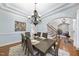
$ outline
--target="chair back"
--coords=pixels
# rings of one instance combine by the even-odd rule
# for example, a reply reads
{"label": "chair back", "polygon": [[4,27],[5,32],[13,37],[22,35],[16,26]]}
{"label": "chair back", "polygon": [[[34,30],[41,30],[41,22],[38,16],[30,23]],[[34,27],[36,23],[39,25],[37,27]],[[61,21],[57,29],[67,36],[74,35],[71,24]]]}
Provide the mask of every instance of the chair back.
{"label": "chair back", "polygon": [[32,44],[30,38],[28,37],[26,37],[27,46],[29,54],[30,52],[32,56],[33,54],[34,56]]}
{"label": "chair back", "polygon": [[23,34],[21,34],[22,39],[21,43],[22,41],[22,46],[24,51],[25,50],[25,46],[27,50],[25,39],[26,41],[25,35]]}
{"label": "chair back", "polygon": [[42,37],[43,37],[47,38],[48,34],[49,33],[42,33]]}
{"label": "chair back", "polygon": [[30,32],[25,32],[25,36],[31,37],[31,36]]}
{"label": "chair back", "polygon": [[39,36],[41,36],[41,32],[37,32],[37,36],[41,37]]}
{"label": "chair back", "polygon": [[22,45],[24,43],[25,37],[21,32],[22,41]]}

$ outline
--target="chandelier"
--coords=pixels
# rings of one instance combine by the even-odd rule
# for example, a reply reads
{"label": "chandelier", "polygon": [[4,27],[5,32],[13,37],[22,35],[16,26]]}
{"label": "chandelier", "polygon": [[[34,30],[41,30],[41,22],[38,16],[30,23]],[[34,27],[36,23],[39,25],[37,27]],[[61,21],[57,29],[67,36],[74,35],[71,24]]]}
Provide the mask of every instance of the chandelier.
{"label": "chandelier", "polygon": [[40,17],[36,9],[36,4],[38,3],[35,3],[35,8],[33,12],[33,15],[28,17],[30,18],[28,19],[33,19],[31,21],[35,26],[39,23],[41,22]]}

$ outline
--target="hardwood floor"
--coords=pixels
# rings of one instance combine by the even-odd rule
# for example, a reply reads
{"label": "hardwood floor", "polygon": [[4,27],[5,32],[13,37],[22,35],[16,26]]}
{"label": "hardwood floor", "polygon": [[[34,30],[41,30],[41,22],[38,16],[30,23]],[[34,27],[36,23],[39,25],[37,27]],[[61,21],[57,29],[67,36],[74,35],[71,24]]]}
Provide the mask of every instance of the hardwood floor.
{"label": "hardwood floor", "polygon": [[76,49],[73,45],[69,43],[65,44],[64,41],[65,40],[61,40],[60,44],[61,42],[60,47],[61,48],[63,48],[64,47],[66,51],[68,51],[69,52],[71,56],[77,56],[77,52]]}
{"label": "hardwood floor", "polygon": [[[79,56],[79,50],[76,50],[75,47],[71,44],[69,44],[69,43],[65,45],[63,40],[61,40],[60,44],[60,48],[66,47],[65,48],[65,50],[69,52],[71,56]],[[21,42],[18,42],[10,45],[8,45],[1,47],[0,48],[0,56],[8,56],[9,52],[9,48],[15,46],[19,44],[21,44]]]}
{"label": "hardwood floor", "polygon": [[8,56],[9,52],[9,48],[7,47],[3,47],[1,48],[0,49],[0,56]]}
{"label": "hardwood floor", "polygon": [[15,46],[19,44],[21,44],[21,42],[17,42],[17,43],[12,44],[1,47],[0,48],[0,56],[8,56],[9,52],[9,48]]}
{"label": "hardwood floor", "polygon": [[77,55],[79,56],[79,50],[75,50],[77,51]]}

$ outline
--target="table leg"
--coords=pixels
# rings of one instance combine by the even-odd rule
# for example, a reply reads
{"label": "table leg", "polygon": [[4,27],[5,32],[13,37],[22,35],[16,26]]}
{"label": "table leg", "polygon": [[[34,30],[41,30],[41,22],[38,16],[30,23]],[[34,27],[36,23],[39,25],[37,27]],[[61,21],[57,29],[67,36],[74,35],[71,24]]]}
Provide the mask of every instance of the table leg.
{"label": "table leg", "polygon": [[40,56],[45,56],[47,54],[40,52]]}

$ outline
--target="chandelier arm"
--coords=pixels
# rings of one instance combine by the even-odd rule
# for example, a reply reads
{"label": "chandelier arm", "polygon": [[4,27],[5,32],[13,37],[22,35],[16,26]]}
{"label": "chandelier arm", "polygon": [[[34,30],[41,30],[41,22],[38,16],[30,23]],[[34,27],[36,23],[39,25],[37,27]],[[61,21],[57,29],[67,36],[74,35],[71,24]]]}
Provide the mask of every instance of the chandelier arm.
{"label": "chandelier arm", "polygon": [[35,3],[35,8],[34,13],[31,17],[32,19],[33,17],[32,22],[35,26],[42,21],[38,19],[41,17],[39,16],[37,10],[36,9],[36,5],[37,3],[35,1],[34,5]]}

